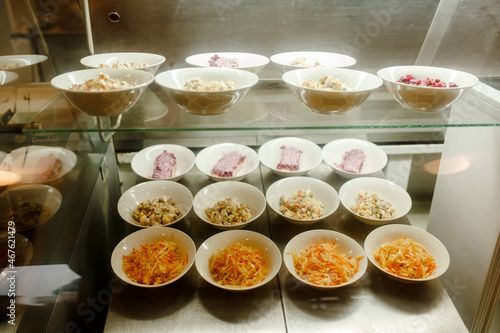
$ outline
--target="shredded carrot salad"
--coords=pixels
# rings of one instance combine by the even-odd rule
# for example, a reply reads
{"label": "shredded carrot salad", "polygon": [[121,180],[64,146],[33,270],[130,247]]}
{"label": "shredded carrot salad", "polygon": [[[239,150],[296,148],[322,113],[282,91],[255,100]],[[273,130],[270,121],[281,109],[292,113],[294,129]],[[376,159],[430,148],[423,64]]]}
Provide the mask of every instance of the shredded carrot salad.
{"label": "shredded carrot salad", "polygon": [[293,250],[291,252],[296,273],[303,279],[313,284],[321,286],[332,286],[339,285],[348,281],[359,271],[359,262],[364,256],[359,256],[355,258],[340,252],[336,243],[332,241],[324,243],[312,245],[299,254]]}
{"label": "shredded carrot salad", "polygon": [[248,287],[253,286],[264,280],[270,270],[265,266],[266,262],[263,255],[263,251],[254,249],[238,242],[219,250],[212,255],[209,260],[209,269],[213,278],[218,284],[237,287]]}
{"label": "shredded carrot salad", "polygon": [[158,241],[157,243],[142,245],[138,251],[134,248],[131,254],[127,256],[123,255],[123,264],[122,269],[130,279],[138,283],[148,285],[158,285],[170,281],[180,274],[188,262],[188,254],[183,259],[179,253],[179,246],[177,242],[173,241]]}
{"label": "shredded carrot salad", "polygon": [[426,278],[433,274],[437,267],[434,258],[427,253],[426,249],[419,244],[410,239],[404,237],[395,241],[384,244],[379,249],[374,252],[374,258],[384,270],[403,278],[418,279]]}

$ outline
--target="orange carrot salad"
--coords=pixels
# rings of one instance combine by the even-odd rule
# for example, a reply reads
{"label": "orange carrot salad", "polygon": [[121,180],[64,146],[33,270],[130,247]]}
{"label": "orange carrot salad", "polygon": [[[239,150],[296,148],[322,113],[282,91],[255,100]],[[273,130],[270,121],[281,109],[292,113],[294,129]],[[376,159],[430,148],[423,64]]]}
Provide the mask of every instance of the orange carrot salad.
{"label": "orange carrot salad", "polygon": [[384,270],[397,276],[412,279],[420,279],[428,277],[436,271],[436,264],[434,258],[428,254],[424,247],[410,239],[403,237],[403,238],[385,244],[379,249],[374,252],[374,257],[376,260]]}
{"label": "orange carrot salad", "polygon": [[340,252],[336,243],[332,241],[324,243],[312,245],[298,255],[296,251],[291,251],[293,259],[295,271],[301,278],[313,284],[321,286],[332,286],[339,285],[348,281],[358,272],[359,266],[359,262],[364,256],[353,258]]}
{"label": "orange carrot salad", "polygon": [[266,262],[263,256],[263,251],[257,250],[238,242],[219,250],[212,255],[209,260],[209,269],[213,278],[218,284],[237,287],[248,287],[253,286],[264,280],[269,272],[269,268],[265,267]]}
{"label": "orange carrot salad", "polygon": [[141,249],[137,250],[134,248],[131,254],[127,256],[123,255],[123,264],[122,269],[130,279],[138,283],[148,285],[155,285],[167,282],[175,278],[181,273],[188,261],[188,256],[182,259],[178,252],[179,245],[174,241],[159,241],[152,244],[141,245]]}

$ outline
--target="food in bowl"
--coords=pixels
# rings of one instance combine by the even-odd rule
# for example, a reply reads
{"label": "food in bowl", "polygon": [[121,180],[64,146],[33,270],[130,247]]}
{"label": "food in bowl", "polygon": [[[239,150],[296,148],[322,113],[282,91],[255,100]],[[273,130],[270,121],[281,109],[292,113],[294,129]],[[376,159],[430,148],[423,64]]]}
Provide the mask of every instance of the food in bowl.
{"label": "food in bowl", "polygon": [[404,83],[410,85],[420,86],[433,87],[444,87],[442,88],[451,87],[457,87],[459,86],[455,83],[451,82],[447,83],[443,81],[440,79],[434,79],[426,77],[426,78],[419,80],[415,78],[412,74],[408,74],[404,76],[403,76],[397,81],[396,82]]}
{"label": "food in bowl", "polygon": [[288,145],[284,145],[279,148],[282,150],[282,157],[276,168],[279,170],[294,171],[298,171],[300,166],[300,162],[302,151],[295,147]]}
{"label": "food in bowl", "polygon": [[192,79],[187,80],[184,85],[184,89],[192,91],[223,91],[227,90],[234,89],[234,82],[230,81],[221,81],[211,80],[206,82],[201,79],[197,77]]}
{"label": "food in bowl", "polygon": [[338,78],[334,78],[334,77],[330,75],[319,77],[317,81],[312,79],[303,81],[302,86],[307,88],[324,90],[331,91],[355,91],[351,88],[346,85],[346,84],[341,82]]}
{"label": "food in bowl", "polygon": [[14,206],[8,214],[3,214],[0,218],[0,225],[6,226],[9,221],[15,221],[16,229],[19,230],[25,230],[33,227],[39,224],[39,221],[43,221],[49,218],[51,214],[50,209],[46,205],[38,203],[32,202],[23,201]]}
{"label": "food in bowl", "polygon": [[13,64],[5,65],[1,65],[0,68],[0,70],[9,70],[16,69],[21,67],[20,63],[15,63]]}
{"label": "food in bowl", "polygon": [[160,155],[156,157],[154,165],[154,170],[151,178],[160,179],[165,179],[174,177],[177,169],[177,161],[175,155],[164,150]]}
{"label": "food in bowl", "polygon": [[325,67],[318,61],[316,61],[312,64],[307,61],[306,57],[300,56],[290,62],[290,65],[294,66],[311,67]]}
{"label": "food in bowl", "polygon": [[269,273],[269,269],[266,265],[263,251],[241,243],[237,242],[216,251],[209,259],[209,270],[211,275],[215,282],[221,285],[236,287],[250,287],[256,285],[264,280]]}
{"label": "food in bowl", "polygon": [[60,158],[56,158],[52,153],[48,155],[41,157],[38,161],[35,168],[35,173],[33,174],[32,181],[36,183],[42,183],[54,179],[58,178],[63,168],[63,163]]}
{"label": "food in bowl", "polygon": [[363,217],[380,220],[393,218],[396,214],[396,210],[391,203],[379,197],[378,193],[372,193],[363,191],[358,193],[355,204],[350,207],[351,211]]}
{"label": "food in bowl", "polygon": [[355,173],[361,173],[364,163],[366,159],[366,155],[362,149],[352,149],[345,152],[341,164],[335,163],[333,165],[343,171]]}
{"label": "food in bowl", "polygon": [[133,62],[126,62],[119,60],[118,60],[110,65],[103,63],[99,64],[98,68],[110,68],[129,69],[134,69],[141,68],[149,66],[149,64],[143,61]]}
{"label": "food in bowl", "polygon": [[247,205],[243,204],[232,198],[227,198],[218,201],[211,207],[207,207],[204,212],[207,214],[209,221],[215,224],[222,225],[235,225],[245,223],[249,221],[253,218],[251,210]]}
{"label": "food in bowl", "polygon": [[299,253],[294,248],[290,251],[292,256],[295,271],[299,277],[314,285],[323,286],[335,286],[349,281],[359,270],[359,262],[364,258],[363,256],[351,257],[348,253],[344,253],[339,250],[335,241],[329,241],[324,243],[314,244]]}
{"label": "food in bowl", "polygon": [[247,156],[237,151],[232,151],[224,154],[217,162],[210,171],[212,175],[220,177],[232,177],[236,176],[238,172],[241,168]]}
{"label": "food in bowl", "polygon": [[110,78],[108,74],[100,73],[96,79],[91,79],[87,80],[83,83],[79,84],[73,84],[69,89],[76,91],[102,91],[115,90],[132,87],[136,84],[130,84],[125,81],[121,81],[117,79]]}
{"label": "food in bowl", "polygon": [[318,200],[314,198],[312,192],[309,190],[299,190],[288,197],[284,195],[280,197],[279,209],[282,214],[287,217],[303,220],[307,220],[314,219],[318,218],[322,216],[324,207],[322,203]]}
{"label": "food in bowl", "polygon": [[188,255],[182,257],[179,252],[179,245],[175,240],[165,240],[140,246],[142,247],[138,250],[134,249],[130,255],[125,255],[122,257],[123,263],[122,269],[129,279],[137,283],[147,285],[156,285],[165,283],[175,278],[181,273],[188,262]]}
{"label": "food in bowl", "polygon": [[149,199],[141,202],[133,212],[133,218],[143,226],[160,226],[169,224],[179,219],[182,215],[179,206],[175,203],[171,197],[162,196],[154,199]]}
{"label": "food in bowl", "polygon": [[235,68],[239,67],[238,60],[237,58],[231,58],[218,56],[217,54],[213,54],[215,55],[211,57],[209,61],[209,66],[212,67],[222,67]]}
{"label": "food in bowl", "polygon": [[383,270],[403,278],[416,279],[420,279],[427,278],[433,274],[436,270],[437,266],[434,258],[428,253],[424,247],[411,239],[404,237],[384,244],[377,250],[373,254],[374,258]]}

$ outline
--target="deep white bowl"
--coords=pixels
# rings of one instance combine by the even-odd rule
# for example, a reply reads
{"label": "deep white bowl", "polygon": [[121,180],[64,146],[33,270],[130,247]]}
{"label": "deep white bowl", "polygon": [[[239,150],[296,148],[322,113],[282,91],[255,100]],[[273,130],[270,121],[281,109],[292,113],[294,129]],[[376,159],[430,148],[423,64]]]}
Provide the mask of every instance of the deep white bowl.
{"label": "deep white bowl", "polygon": [[[377,72],[378,76],[383,79],[385,85],[395,100],[404,107],[411,110],[426,112],[440,111],[449,107],[463,95],[468,90],[478,83],[479,79],[475,76],[465,72],[450,69],[428,66],[395,66],[382,69]],[[453,82],[459,86],[455,87],[439,88],[434,87],[418,86],[397,82],[402,77],[408,74],[412,74],[416,79],[420,80],[426,78],[435,79],[439,79],[447,83]]]}
{"label": "deep white bowl", "polygon": [[[317,144],[309,140],[295,137],[283,137],[279,138],[273,139],[264,143],[258,150],[258,156],[261,163],[273,171],[273,172],[282,177],[298,176],[303,175],[315,168],[322,162],[322,150]],[[282,151],[281,146],[286,145],[292,146],[302,151],[300,159],[299,170],[295,171],[283,170],[276,169],[281,160],[282,156]]]}
{"label": "deep white bowl", "polygon": [[[344,114],[360,106],[370,95],[374,90],[382,86],[383,82],[380,78],[372,74],[355,70],[340,68],[309,68],[290,71],[283,74],[282,79],[288,84],[302,104],[314,112],[322,114]],[[353,91],[332,91],[310,88],[302,86],[303,82],[309,80],[318,81],[319,77],[331,76],[343,83]]]}
{"label": "deep white bowl", "polygon": [[[244,178],[258,167],[259,163],[259,159],[257,153],[251,148],[244,145],[231,143],[223,143],[210,146],[205,148],[198,153],[195,161],[197,168],[213,180],[216,181],[238,181]],[[246,156],[240,170],[233,177],[222,177],[211,174],[211,170],[222,157],[227,153],[231,152],[236,151]]]}
{"label": "deep white bowl", "polygon": [[[12,220],[12,211],[24,203],[28,203],[36,205],[42,205],[46,207],[46,212],[41,214],[35,218],[33,217],[27,220],[14,219],[16,231],[22,231],[34,228],[50,220],[56,213],[59,209],[62,203],[62,194],[55,188],[47,185],[37,184],[30,184],[13,187],[1,193],[0,194],[0,218],[5,219]],[[2,228],[7,229],[7,223],[2,224]]]}
{"label": "deep white bowl", "polygon": [[[126,283],[139,287],[148,288],[152,288],[161,287],[172,283],[178,280],[189,271],[195,261],[196,253],[196,246],[190,237],[182,231],[173,228],[165,227],[151,227],[153,228],[143,229],[133,232],[116,245],[111,257],[111,266],[116,276]],[[134,248],[138,250],[142,245],[151,244],[156,242],[165,240],[170,241],[176,241],[179,245],[179,252],[181,256],[187,256],[187,263],[183,270],[178,276],[171,280],[162,284],[154,285],[149,285],[141,284],[131,280],[122,269],[123,263],[122,256],[131,254]]]}
{"label": "deep white bowl", "polygon": [[4,66],[15,66],[15,68],[9,69],[4,69],[10,71],[15,71],[19,68],[25,67],[40,63],[48,59],[48,57],[44,55],[26,54],[28,55],[10,55],[0,56],[0,68]]}
{"label": "deep white bowl", "polygon": [[[113,116],[122,114],[130,109],[135,104],[146,88],[153,82],[154,78],[153,74],[144,71],[140,71],[124,69],[86,69],[65,73],[57,76],[51,80],[52,86],[59,90],[72,105],[78,109],[92,116]],[[90,79],[97,79],[100,73],[108,74],[110,78],[126,82],[135,86],[121,89],[102,91],[79,91],[70,89],[75,84],[81,84]]]}
{"label": "deep white bowl", "polygon": [[[273,279],[280,269],[282,260],[280,251],[273,241],[267,237],[259,233],[246,230],[229,230],[218,233],[204,241],[198,249],[196,254],[195,265],[197,270],[204,280],[213,285],[222,289],[233,291],[245,291],[257,288],[264,285]],[[250,246],[255,249],[263,251],[264,258],[269,269],[269,273],[263,281],[251,287],[233,287],[218,284],[212,277],[209,268],[209,260],[211,256],[219,250],[237,242],[239,242],[246,246]]]}
{"label": "deep white bowl", "polygon": [[122,194],[118,202],[117,206],[119,214],[127,223],[140,228],[149,228],[151,227],[142,225],[133,218],[133,213],[139,204],[147,200],[152,200],[162,196],[171,197],[181,211],[181,215],[177,220],[161,227],[171,226],[180,221],[188,214],[192,207],[193,197],[189,189],[183,185],[176,182],[165,180],[156,180],[141,183],[132,187]]}
{"label": "deep white bowl", "polygon": [[209,63],[211,58],[216,54],[221,57],[234,59],[235,57],[238,61],[238,67],[234,67],[237,69],[245,70],[255,74],[257,74],[270,62],[269,58],[261,55],[249,53],[233,52],[212,52],[208,53],[198,54],[187,57],[185,61],[189,64],[193,66],[202,67],[210,67]]}
{"label": "deep white bowl", "polygon": [[195,163],[195,154],[189,149],[183,146],[171,144],[160,144],[145,148],[138,152],[131,161],[132,170],[138,175],[144,178],[152,180],[160,180],[152,177],[155,167],[156,158],[166,150],[168,152],[174,154],[177,164],[177,168],[174,176],[167,180],[175,181],[179,180],[188,172],[192,169]]}
{"label": "deep white bowl", "polygon": [[326,68],[336,68],[353,66],[356,62],[356,60],[350,56],[336,53],[308,51],[294,51],[292,52],[286,52],[273,55],[270,59],[271,61],[279,66],[285,72],[296,69],[304,68],[307,66],[299,65],[292,65],[291,63],[300,57],[305,57],[307,65],[313,65],[317,62],[320,65]]}
{"label": "deep white bowl", "polygon": [[[412,226],[400,224],[391,224],[374,229],[366,238],[364,244],[364,249],[369,260],[386,275],[395,280],[402,282],[411,283],[427,281],[438,278],[445,273],[449,266],[450,262],[449,254],[445,246],[434,236],[425,230]],[[374,257],[373,253],[386,243],[394,241],[404,237],[410,239],[422,245],[431,256],[435,259],[437,268],[435,272],[429,277],[421,279],[411,279],[397,276],[384,270],[377,262]]]}
{"label": "deep white bowl", "polygon": [[[273,183],[266,191],[266,199],[269,207],[285,219],[295,224],[304,225],[309,225],[320,221],[326,218],[335,212],[339,206],[340,202],[339,196],[336,190],[330,185],[323,181],[309,177],[290,177],[281,179]],[[320,217],[306,220],[285,216],[280,210],[280,198],[283,196],[290,197],[299,190],[310,190],[313,198],[321,202],[323,206],[323,213]]]}
{"label": "deep white bowl", "polygon": [[[388,160],[387,155],[383,149],[377,145],[365,140],[345,138],[347,139],[340,139],[329,142],[323,148],[323,161],[327,164],[338,174],[343,177],[351,179],[354,178],[372,175],[377,172],[382,170],[386,165]],[[342,170],[339,166],[343,163],[344,153],[353,149],[361,149],[364,153],[366,157],[360,173],[351,172]]]}
{"label": "deep white bowl", "polygon": [[[179,106],[189,113],[200,115],[215,115],[225,113],[240,103],[247,93],[259,80],[258,76],[247,71],[237,69],[217,68],[182,68],[163,72],[156,75],[155,80],[169,95],[174,101]],[[185,82],[198,77],[206,83],[213,80],[226,82],[231,81],[234,83],[234,89],[222,91],[192,91],[184,89]]]}
{"label": "deep white bowl", "polygon": [[136,52],[120,52],[118,53],[104,53],[87,56],[81,59],[79,62],[87,68],[94,68],[92,69],[102,68],[99,66],[108,66],[110,67],[114,65],[118,62],[126,63],[130,64],[131,63],[143,62],[147,64],[146,66],[138,68],[132,68],[139,70],[148,72],[154,75],[162,64],[165,62],[166,58],[161,55],[148,53]]}
{"label": "deep white bowl", "polygon": [[[195,196],[193,200],[193,209],[198,217],[210,225],[221,230],[238,229],[245,227],[260,217],[266,208],[266,199],[263,193],[256,187],[246,183],[234,181],[228,181],[226,182],[219,182],[208,185],[199,191]],[[241,204],[245,204],[251,210],[252,218],[250,221],[234,225],[222,225],[211,222],[205,211],[206,208],[213,207],[217,201],[227,199],[225,198],[230,198]]]}
{"label": "deep white bowl", "polygon": [[[299,281],[305,284],[318,289],[335,289],[349,285],[360,279],[366,271],[368,261],[364,250],[357,242],[348,236],[336,231],[316,229],[303,232],[297,235],[290,240],[285,247],[283,254],[283,260],[286,267],[290,274]],[[348,281],[339,285],[331,286],[323,286],[317,285],[303,279],[295,272],[292,250],[299,254],[311,246],[316,244],[320,244],[332,241],[336,243],[340,252],[348,254],[353,258],[362,256],[363,257],[359,262],[359,268],[356,274]]]}
{"label": "deep white bowl", "polygon": [[[342,185],[339,191],[340,200],[343,206],[358,220],[367,224],[380,226],[394,221],[405,216],[411,208],[412,204],[411,198],[407,191],[398,185],[388,180],[374,177],[361,177],[350,180]],[[378,194],[380,198],[392,204],[396,211],[394,217],[387,219],[377,219],[365,217],[355,213],[349,208],[354,205],[355,205],[357,196],[361,191]]]}

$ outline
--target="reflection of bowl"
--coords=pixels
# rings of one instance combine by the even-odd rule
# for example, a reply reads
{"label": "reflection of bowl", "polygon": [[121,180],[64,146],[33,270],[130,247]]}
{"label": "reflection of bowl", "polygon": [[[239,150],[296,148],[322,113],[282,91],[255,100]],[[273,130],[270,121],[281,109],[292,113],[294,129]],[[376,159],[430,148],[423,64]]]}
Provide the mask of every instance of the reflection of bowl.
{"label": "reflection of bowl", "polygon": [[[177,105],[181,107],[190,113],[198,115],[216,115],[226,112],[238,104],[252,87],[259,81],[258,76],[250,72],[236,69],[218,68],[185,68],[167,71],[156,75],[155,81],[167,92]],[[198,78],[206,83],[210,81],[227,82],[232,81],[235,89],[214,91],[195,91],[184,89],[185,81]]]}
{"label": "reflection of bowl", "polygon": [[[153,227],[153,228],[144,229],[133,232],[116,245],[111,257],[111,265],[115,275],[125,282],[132,285],[140,287],[149,288],[161,287],[175,282],[188,272],[194,262],[196,254],[196,246],[190,237],[182,231],[172,228]],[[141,284],[130,279],[122,269],[123,263],[123,256],[130,255],[133,249],[139,250],[143,246],[147,244],[153,244],[160,241],[175,241],[179,246],[178,252],[181,257],[187,257],[187,262],[181,273],[174,278],[162,284],[151,285]]]}
{"label": "reflection of bowl", "polygon": [[[362,277],[365,272],[366,272],[368,260],[362,247],[353,239],[339,232],[328,230],[321,230],[310,230],[301,233],[292,238],[285,247],[283,254],[284,264],[291,275],[299,281],[314,288],[323,289],[333,289],[343,287],[353,283]],[[359,262],[358,271],[347,281],[337,285],[327,286],[314,284],[300,277],[295,270],[292,251],[299,254],[311,246],[325,243],[328,242],[334,242],[337,244],[339,252],[344,254],[352,258],[363,257]]]}
{"label": "reflection of bowl", "polygon": [[22,185],[8,189],[0,194],[0,229],[3,231],[8,229],[9,220],[14,222],[16,231],[21,231],[33,228],[51,219],[59,209],[62,203],[62,194],[55,188],[47,185],[35,184],[30,185]]}
{"label": "reflection of bowl", "polygon": [[235,67],[236,69],[245,70],[255,74],[257,74],[269,63],[269,59],[264,56],[256,54],[235,52],[213,52],[211,53],[206,53],[189,56],[186,60],[188,64],[199,67],[210,67],[209,61],[215,54],[221,57],[225,58],[238,59],[238,67]]}
{"label": "reflection of bowl", "polygon": [[195,155],[191,150],[183,146],[168,144],[160,144],[145,148],[137,153],[132,160],[131,167],[136,174],[144,178],[152,180],[157,179],[152,177],[155,167],[156,158],[165,151],[174,154],[176,161],[176,170],[174,176],[167,180],[176,181],[182,178],[185,174],[191,170],[195,163]]}
{"label": "reflection of bowl", "polygon": [[[285,219],[295,224],[302,225],[307,225],[316,223],[326,218],[335,212],[339,206],[340,202],[338,193],[332,186],[320,180],[309,177],[290,177],[288,178],[284,178],[273,183],[266,191],[266,199],[269,207]],[[290,198],[299,191],[310,191],[313,198],[321,203],[323,207],[323,210],[321,216],[312,218],[304,219],[288,216],[283,214],[280,209],[280,197]]]}
{"label": "reflection of bowl", "polygon": [[[113,116],[121,114],[129,110],[135,104],[146,88],[154,79],[153,74],[143,71],[120,69],[86,69],[62,74],[52,79],[51,84],[63,94],[68,100],[73,105],[80,110],[92,116]],[[126,82],[132,86],[120,89],[101,91],[86,91],[72,90],[71,87],[76,84],[82,84],[88,80],[98,79],[100,73],[106,74],[112,79]]]}
{"label": "reflection of bowl", "polygon": [[[377,72],[377,75],[384,80],[385,85],[396,101],[404,107],[411,110],[429,112],[442,110],[450,106],[479,81],[477,77],[468,73],[450,69],[427,66],[396,66],[382,69]],[[426,78],[435,79],[439,79],[447,84],[452,82],[458,85],[457,87],[448,87],[444,88],[421,86],[412,85],[396,82],[408,74],[412,74],[418,81]]]}
{"label": "reflection of bowl", "polygon": [[[222,230],[233,229],[239,229],[245,227],[260,217],[266,208],[266,200],[262,192],[256,187],[246,183],[231,181],[220,182],[209,185],[200,190],[195,196],[193,202],[193,209],[198,217],[210,225]],[[250,209],[252,216],[250,220],[241,223],[229,225],[213,223],[205,211],[208,208],[212,208],[217,202],[228,198],[233,200],[240,204],[245,205]]]}
{"label": "reflection of bowl", "polygon": [[19,75],[16,73],[10,71],[6,71],[0,70],[0,86],[3,85],[5,85],[16,80],[17,79]]}
{"label": "reflection of bowl", "polygon": [[[409,211],[412,205],[412,201],[410,195],[400,186],[388,180],[374,177],[359,177],[351,180],[343,184],[339,191],[340,200],[344,207],[358,220],[367,224],[380,226],[394,221],[405,216]],[[350,207],[355,205],[359,193],[366,192],[373,194],[377,194],[379,198],[391,204],[395,211],[393,217],[384,219],[378,219],[365,216],[353,212]]]}
{"label": "reflection of bowl", "polygon": [[[292,137],[283,137],[281,138],[277,138],[266,142],[259,148],[258,155],[261,163],[278,175],[284,177],[304,175],[305,174],[319,165],[322,160],[322,152],[320,147],[313,142],[305,139]],[[281,147],[285,145],[291,146],[301,151],[299,168],[298,170],[276,169],[282,158],[282,151]]]}
{"label": "reflection of bowl", "polygon": [[131,69],[136,69],[148,72],[154,75],[157,71],[162,63],[166,60],[164,56],[149,53],[133,52],[123,52],[119,53],[107,53],[92,55],[85,57],[80,60],[81,64],[88,68],[101,68],[100,66],[112,67],[117,65],[117,62],[121,62],[118,66],[123,66],[127,64],[133,66],[134,63],[145,63],[145,66]]}
{"label": "reflection of bowl", "polygon": [[180,221],[188,214],[192,207],[193,196],[188,188],[179,183],[167,180],[157,180],[155,181],[147,181],[134,186],[127,190],[120,198],[117,205],[119,215],[128,223],[134,226],[142,228],[149,228],[152,226],[140,224],[133,216],[134,211],[137,207],[140,204],[147,200],[152,200],[160,198],[164,196],[167,198],[172,198],[172,200],[178,207],[180,211],[180,215],[176,220],[162,226],[170,226]]}
{"label": "reflection of bowl", "polygon": [[[402,282],[412,283],[432,280],[441,276],[448,269],[450,262],[450,258],[446,247],[434,236],[426,231],[419,228],[407,225],[397,224],[393,224],[374,229],[366,238],[364,244],[364,249],[368,258],[375,266],[392,279]],[[389,272],[383,269],[374,257],[374,252],[378,250],[381,246],[389,242],[395,241],[404,237],[410,239],[424,247],[429,255],[433,257],[436,262],[437,267],[435,272],[427,278],[415,279],[405,278]]]}
{"label": "reflection of bowl", "polygon": [[[198,249],[196,256],[195,263],[196,268],[200,275],[209,283],[215,286],[226,290],[235,291],[244,291],[256,288],[264,285],[273,279],[278,272],[281,266],[281,254],[278,248],[272,240],[265,236],[256,232],[245,230],[229,230],[218,233],[204,241]],[[209,262],[210,257],[219,250],[221,250],[237,242],[239,242],[256,250],[262,251],[265,261],[265,265],[269,268],[269,272],[263,281],[252,286],[246,287],[229,286],[220,284],[215,281],[210,273]]]}
{"label": "reflection of bowl", "polygon": [[[259,161],[257,153],[251,148],[244,145],[231,143],[223,143],[210,146],[205,148],[198,153],[196,157],[196,164],[197,168],[213,180],[216,181],[238,181],[244,178],[258,167]],[[238,152],[246,157],[241,165],[232,176],[223,177],[211,173],[211,170],[224,155],[233,152]]]}
{"label": "reflection of bowl", "polygon": [[30,66],[47,60],[47,56],[43,55],[35,55],[30,54],[26,55],[14,55],[0,56],[0,70],[6,70],[15,71],[19,68]]}
{"label": "reflection of bowl", "polygon": [[[349,56],[341,54],[324,52],[298,51],[293,52],[287,52],[273,55],[270,59],[273,63],[277,64],[285,72],[296,69],[308,67],[320,67],[331,68],[348,67],[353,65],[357,62],[355,59]],[[300,58],[305,58],[304,62],[300,61],[296,64],[291,64]]]}
{"label": "reflection of bowl", "polygon": [[[368,141],[357,139],[338,139],[340,140],[335,140],[328,143],[323,147],[323,160],[339,175],[346,178],[353,178],[365,176],[369,176],[383,169],[387,163],[388,159],[384,150],[378,146]],[[360,173],[353,172],[342,170],[340,167],[343,161],[344,156],[346,152],[353,149],[361,149],[366,156],[361,169]]]}
{"label": "reflection of bowl", "polygon": [[[383,82],[379,77],[369,73],[349,69],[337,68],[307,68],[287,72],[282,76],[283,81],[287,83],[301,102],[312,111],[322,114],[344,114],[351,110],[360,106],[369,96],[373,91],[381,86]],[[303,82],[311,80],[316,81],[321,77],[330,76],[338,80],[352,90],[346,91],[336,91],[311,88],[302,86]]]}

